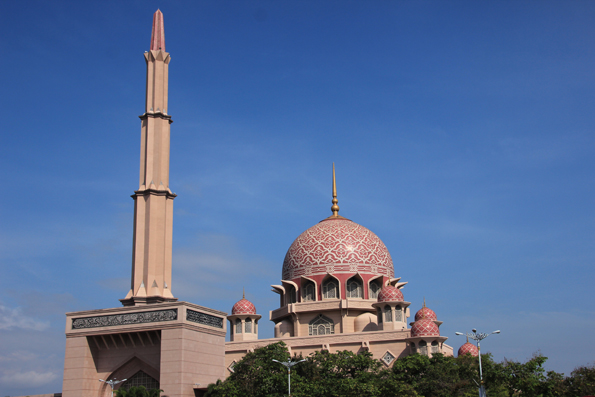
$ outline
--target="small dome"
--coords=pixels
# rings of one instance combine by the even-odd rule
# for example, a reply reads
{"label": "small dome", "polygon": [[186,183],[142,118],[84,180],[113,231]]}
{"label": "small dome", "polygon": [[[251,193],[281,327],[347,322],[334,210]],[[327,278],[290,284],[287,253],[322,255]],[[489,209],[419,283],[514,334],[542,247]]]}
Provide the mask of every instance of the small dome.
{"label": "small dome", "polygon": [[434,321],[427,319],[420,319],[422,320],[415,321],[412,326],[411,331],[411,337],[434,336],[440,336],[439,328]]}
{"label": "small dome", "polygon": [[470,354],[475,357],[479,356],[478,350],[476,346],[469,342],[467,342],[461,346],[458,351],[458,356],[462,356],[466,354]]}
{"label": "small dome", "polygon": [[426,319],[436,321],[437,317],[434,311],[426,307],[424,302],[424,307],[417,312],[415,316],[415,321],[420,321],[418,320]]}
{"label": "small dome", "polygon": [[403,295],[400,289],[390,285],[388,286],[384,286],[378,295],[378,302],[400,302],[404,301]]}
{"label": "small dome", "polygon": [[232,315],[249,315],[256,314],[256,310],[254,304],[244,298],[241,299],[241,300],[234,304],[231,311]]}

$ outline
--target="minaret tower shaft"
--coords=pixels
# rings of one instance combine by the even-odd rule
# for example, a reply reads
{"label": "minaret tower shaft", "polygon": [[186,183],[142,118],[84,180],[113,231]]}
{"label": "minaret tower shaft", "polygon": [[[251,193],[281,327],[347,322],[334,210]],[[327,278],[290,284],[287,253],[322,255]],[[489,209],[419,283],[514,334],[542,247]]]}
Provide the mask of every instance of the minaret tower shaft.
{"label": "minaret tower shaft", "polygon": [[146,97],[145,111],[141,118],[141,142],[139,187],[132,196],[134,200],[134,221],[131,289],[121,302],[125,306],[173,301],[177,300],[171,292],[173,212],[173,201],[176,196],[169,188],[170,132],[171,116],[168,115],[168,66],[171,58],[165,49],[163,13],[158,10],[154,13],[150,51],[144,53],[147,66]]}

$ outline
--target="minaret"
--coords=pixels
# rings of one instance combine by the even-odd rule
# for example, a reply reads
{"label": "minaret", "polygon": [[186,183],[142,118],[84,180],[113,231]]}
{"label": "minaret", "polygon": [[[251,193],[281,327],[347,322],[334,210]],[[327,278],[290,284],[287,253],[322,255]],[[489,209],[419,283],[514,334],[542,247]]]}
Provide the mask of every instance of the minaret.
{"label": "minaret", "polygon": [[131,290],[121,302],[125,306],[173,301],[177,300],[171,293],[173,210],[173,201],[176,196],[169,188],[170,125],[172,121],[168,113],[168,65],[171,59],[165,48],[163,13],[158,9],[154,15],[150,51],[144,53],[147,69],[145,112],[141,117],[141,128],[140,178],[138,190],[131,196],[134,200],[134,221]]}

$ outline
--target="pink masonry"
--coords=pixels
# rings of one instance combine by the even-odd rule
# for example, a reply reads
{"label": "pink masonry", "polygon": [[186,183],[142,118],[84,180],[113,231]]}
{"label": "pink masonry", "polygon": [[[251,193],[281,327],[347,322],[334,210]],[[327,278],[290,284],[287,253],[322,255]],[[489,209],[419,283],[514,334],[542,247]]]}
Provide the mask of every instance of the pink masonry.
{"label": "pink masonry", "polygon": [[63,387],[63,397],[108,396],[110,386],[98,380],[127,379],[115,388],[142,385],[151,388],[160,387],[168,397],[194,397],[196,385],[207,385],[225,376],[225,355],[226,313],[185,302],[178,302],[171,293],[173,217],[173,200],[176,196],[169,187],[170,125],[172,121],[168,111],[168,71],[170,56],[165,50],[163,14],[158,10],[154,16],[150,51],[145,53],[147,81],[145,111],[141,118],[141,143],[139,187],[132,196],[134,200],[134,221],[131,289],[122,301],[124,307],[71,313],[67,313],[66,330],[66,346]]}
{"label": "pink masonry", "polygon": [[[247,352],[274,342],[285,341],[291,353],[305,356],[319,350],[369,351],[389,368],[399,358],[414,353],[429,355],[438,353],[453,355],[453,349],[444,342],[448,339],[440,334],[440,325],[435,312],[423,305],[408,328],[411,302],[406,302],[402,289],[408,283],[395,276],[392,257],[382,240],[370,230],[339,215],[335,171],[333,164],[331,215],[299,235],[289,248],[283,262],[280,283],[271,287],[279,296],[279,307],[269,312],[269,320],[275,323],[275,338],[258,339],[259,315],[253,303],[244,297],[232,307],[231,315],[191,303],[178,301],[172,293],[173,194],[169,185],[170,134],[171,118],[168,107],[168,76],[171,57],[165,50],[163,14],[159,10],[154,14],[150,48],[145,54],[147,80],[145,110],[141,117],[141,141],[139,186],[132,196],[134,200],[133,258],[130,290],[121,302],[124,307],[67,313],[63,397],[103,397],[108,395],[109,385],[98,380],[127,379],[115,387],[128,388],[135,385],[161,388],[168,397],[202,396],[208,385],[231,374],[235,365]],[[473,345],[466,343],[459,352],[475,354]],[[230,331],[230,342],[224,342],[228,327]]]}

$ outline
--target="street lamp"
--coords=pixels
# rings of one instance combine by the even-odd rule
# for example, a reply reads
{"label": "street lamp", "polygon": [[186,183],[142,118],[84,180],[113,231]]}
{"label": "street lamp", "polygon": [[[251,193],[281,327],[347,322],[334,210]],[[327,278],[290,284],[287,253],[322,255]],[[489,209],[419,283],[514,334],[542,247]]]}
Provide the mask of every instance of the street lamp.
{"label": "street lamp", "polygon": [[469,333],[465,334],[460,332],[455,332],[456,335],[465,335],[470,338],[477,342],[479,361],[480,378],[479,393],[479,397],[486,397],[485,389],[483,384],[482,367],[481,358],[480,345],[480,341],[486,338],[492,334],[499,334],[500,330],[493,331],[493,332],[488,334],[486,333],[477,333],[477,329],[472,329],[473,333]]}
{"label": "street lamp", "polygon": [[289,397],[291,396],[291,386],[290,379],[291,371],[291,367],[307,360],[305,359],[298,361],[291,361],[291,359],[288,359],[287,362],[282,362],[274,359],[271,361],[279,363],[286,367],[288,370],[288,393]]}
{"label": "street lamp", "polygon": [[118,381],[114,379],[106,381],[102,379],[99,379],[99,381],[109,384],[111,387],[111,396],[113,397],[113,393],[114,385],[118,384],[127,380],[127,379],[120,380]]}

